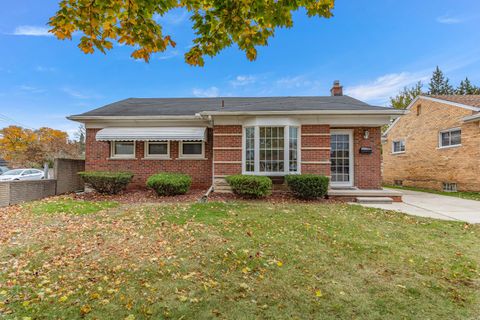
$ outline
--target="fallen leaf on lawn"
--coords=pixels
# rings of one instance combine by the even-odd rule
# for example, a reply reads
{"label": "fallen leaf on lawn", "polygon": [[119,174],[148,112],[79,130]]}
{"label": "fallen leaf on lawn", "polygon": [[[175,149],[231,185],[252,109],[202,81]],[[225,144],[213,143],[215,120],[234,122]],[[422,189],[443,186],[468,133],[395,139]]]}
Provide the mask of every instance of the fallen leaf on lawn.
{"label": "fallen leaf on lawn", "polygon": [[123,319],[125,320],[135,320],[135,316],[132,314],[128,315],[128,316]]}
{"label": "fallen leaf on lawn", "polygon": [[280,261],[278,261],[277,264],[277,266],[282,267],[283,265],[284,264]]}
{"label": "fallen leaf on lawn", "polygon": [[322,297],[323,295],[321,291],[322,290],[316,290],[315,294],[317,298],[318,297]]}

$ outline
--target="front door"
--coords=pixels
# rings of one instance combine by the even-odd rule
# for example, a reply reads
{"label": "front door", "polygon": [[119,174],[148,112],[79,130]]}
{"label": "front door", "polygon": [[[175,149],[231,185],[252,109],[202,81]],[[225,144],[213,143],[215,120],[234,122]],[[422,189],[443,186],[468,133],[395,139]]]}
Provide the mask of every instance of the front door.
{"label": "front door", "polygon": [[352,130],[335,130],[331,129],[331,148],[330,152],[331,170],[331,183],[332,187],[349,187],[353,186],[353,134]]}

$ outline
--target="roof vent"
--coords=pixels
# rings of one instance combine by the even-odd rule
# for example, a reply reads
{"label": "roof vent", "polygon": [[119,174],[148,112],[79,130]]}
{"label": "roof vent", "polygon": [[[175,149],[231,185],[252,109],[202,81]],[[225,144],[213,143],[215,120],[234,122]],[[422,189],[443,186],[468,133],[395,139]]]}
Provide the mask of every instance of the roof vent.
{"label": "roof vent", "polygon": [[340,81],[339,80],[335,80],[333,83],[333,86],[330,91],[331,91],[331,96],[343,96],[343,86],[340,85]]}

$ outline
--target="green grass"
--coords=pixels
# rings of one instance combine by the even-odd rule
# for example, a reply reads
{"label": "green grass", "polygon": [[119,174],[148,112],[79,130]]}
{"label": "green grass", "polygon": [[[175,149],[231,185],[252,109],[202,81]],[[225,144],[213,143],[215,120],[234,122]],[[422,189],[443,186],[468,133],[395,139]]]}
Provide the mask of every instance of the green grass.
{"label": "green grass", "polygon": [[41,215],[46,214],[53,214],[64,213],[68,214],[77,215],[91,214],[105,209],[114,208],[120,205],[116,202],[108,201],[100,201],[96,202],[76,200],[66,198],[64,199],[47,200],[36,202],[30,203],[24,206],[29,208],[33,213]]}
{"label": "green grass", "polygon": [[227,203],[143,205],[128,205],[88,215],[72,216],[63,214],[38,216],[26,211],[15,216],[16,229],[11,240],[0,243],[0,314],[6,319],[53,319],[228,319],[475,319],[480,313],[480,227],[456,222],[430,220],[382,210],[339,204],[278,204],[244,201]]}
{"label": "green grass", "polygon": [[388,185],[384,187],[390,188],[416,191],[436,194],[448,196],[461,198],[465,199],[474,200],[480,201],[480,192],[448,192],[436,190],[404,186],[394,186]]}

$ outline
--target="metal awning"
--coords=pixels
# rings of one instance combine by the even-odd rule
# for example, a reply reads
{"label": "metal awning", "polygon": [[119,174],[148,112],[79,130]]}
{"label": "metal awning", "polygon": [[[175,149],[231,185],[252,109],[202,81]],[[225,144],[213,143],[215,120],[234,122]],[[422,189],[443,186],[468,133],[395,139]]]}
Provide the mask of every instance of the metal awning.
{"label": "metal awning", "polygon": [[206,127],[139,127],[131,128],[133,127],[116,128],[110,127],[108,128],[104,128],[97,132],[96,137],[96,141],[206,141]]}

